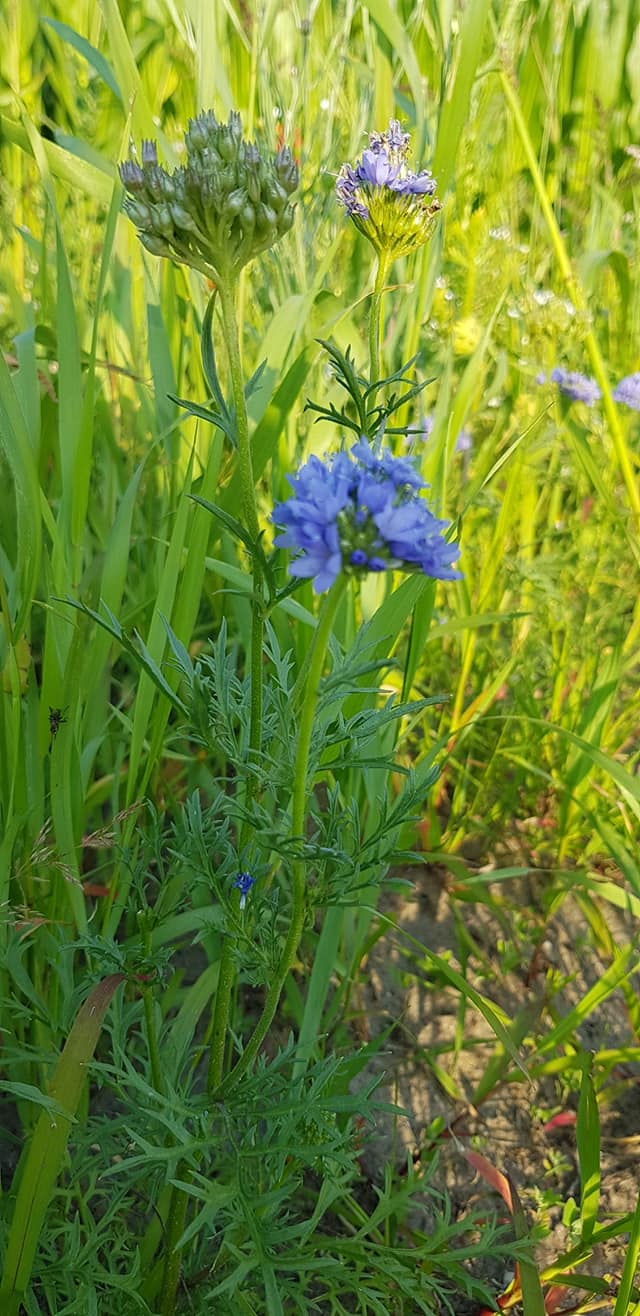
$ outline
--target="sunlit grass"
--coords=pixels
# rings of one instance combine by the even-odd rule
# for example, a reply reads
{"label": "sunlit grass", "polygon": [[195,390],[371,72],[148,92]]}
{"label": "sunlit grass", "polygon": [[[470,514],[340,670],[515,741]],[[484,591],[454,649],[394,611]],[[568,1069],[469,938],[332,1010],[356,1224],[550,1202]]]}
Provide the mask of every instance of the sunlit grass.
{"label": "sunlit grass", "polygon": [[[457,524],[464,580],[387,597],[377,581],[338,614],[337,637],[349,651],[364,616],[379,647],[391,635],[402,670],[381,673],[383,687],[415,700],[442,693],[448,699],[409,715],[377,750],[426,772],[434,756],[444,769],[404,847],[419,847],[452,872],[451,905],[464,925],[466,900],[497,908],[521,872],[537,875],[532,954],[564,900],[579,900],[588,932],[609,966],[603,996],[623,985],[631,1039],[619,1062],[635,1058],[639,1024],[632,931],[623,947],[606,930],[610,906],[637,918],[640,896],[638,481],[640,418],[605,393],[640,364],[640,282],[637,262],[638,6],[561,3],[319,3],[308,15],[285,6],[118,4],[52,6],[46,17],[27,0],[0,17],[0,329],[0,671],[0,988],[16,1146],[34,1128],[38,1097],[90,983],[120,968],[121,947],[135,943],[143,871],[168,872],[167,923],[149,933],[156,951],[179,935],[198,939],[197,982],[187,993],[177,967],[153,1006],[176,1047],[203,1043],[205,1006],[215,981],[214,924],[206,925],[207,892],[194,881],[192,915],[171,901],[182,881],[164,854],[180,807],[194,790],[210,800],[225,758],[212,762],[183,736],[180,712],[154,679],[154,664],[175,692],[179,678],[165,622],[193,656],[217,637],[225,614],[240,667],[249,645],[250,613],[245,555],[191,493],[238,513],[238,481],[220,433],[181,410],[175,398],[207,401],[198,343],[210,290],[198,275],[145,254],[121,213],[116,168],[132,140],[154,136],[168,164],[189,118],[203,107],[240,110],[246,127],[274,148],[284,138],[300,160],[301,182],[294,228],[280,247],[244,273],[241,294],[245,375],[266,361],[262,387],[250,399],[261,524],[271,545],[270,511],[303,455],[335,447],[338,436],[303,406],[309,396],[340,407],[344,400],[317,340],[332,338],[366,367],[370,255],[333,200],[334,174],[362,148],[365,132],[396,114],[411,127],[418,159],[437,175],[444,213],[430,247],[393,266],[382,346],[389,375],[415,354],[425,389],[407,419],[434,504]],[[580,1266],[602,1230],[589,1147],[610,1065],[601,1047],[589,1072],[577,1033],[598,1002],[583,999],[560,1019],[550,993],[535,1019],[503,1020],[486,1090],[522,1081],[509,1047],[537,1081],[565,1065],[579,1100],[578,1157],[590,1187],[579,1203],[581,1230],[557,1268]],[[341,1048],[360,964],[382,930],[367,890],[361,911],[329,910],[323,929],[309,929],[301,961],[314,976],[289,983],[282,1037],[292,1021],[309,1042],[334,1029]],[[92,1230],[90,1144],[82,1132],[73,1284],[60,1272],[56,1241],[71,1179],[61,1181],[33,1310],[87,1312],[76,1292]],[[126,1055],[125,1039],[143,1016],[139,1000],[113,1006],[112,1048],[100,1056],[112,1082],[121,1065],[133,1104],[144,1061]],[[279,645],[300,663],[309,644],[312,593],[307,587],[270,618]],[[547,378],[555,364],[599,376],[606,398],[592,408],[565,400]],[[184,1133],[180,1092],[157,1119],[154,1198],[166,1223],[160,1160]],[[266,1265],[263,1280],[237,1289],[238,1311],[298,1311]],[[114,1229],[118,1242],[97,1310],[120,1312],[119,1277],[139,1263],[123,1232],[129,1203]],[[376,829],[380,777],[373,767],[340,783],[356,793],[365,837]],[[404,1309],[397,1275],[358,1309],[340,1305],[341,1276],[326,1311]],[[446,985],[473,1007],[477,964],[468,947]],[[355,1196],[332,1223],[335,1235],[365,1230]],[[638,1300],[629,1266],[614,1285],[619,1316]],[[194,1163],[193,1199],[208,1228],[215,1213]],[[527,1263],[522,1272],[526,1316],[542,1309]],[[154,1257],[157,1240],[150,1222],[136,1235],[144,1262]],[[142,1311],[153,1311],[154,1280],[137,1286]],[[218,320],[213,335],[222,374],[225,347]],[[425,968],[416,949],[407,970],[419,980]],[[285,1158],[289,1130],[279,1126],[277,1156]],[[391,1166],[388,1205],[401,1184]],[[456,1066],[438,1061],[451,1087]],[[104,1218],[118,1216],[115,1188]]]}

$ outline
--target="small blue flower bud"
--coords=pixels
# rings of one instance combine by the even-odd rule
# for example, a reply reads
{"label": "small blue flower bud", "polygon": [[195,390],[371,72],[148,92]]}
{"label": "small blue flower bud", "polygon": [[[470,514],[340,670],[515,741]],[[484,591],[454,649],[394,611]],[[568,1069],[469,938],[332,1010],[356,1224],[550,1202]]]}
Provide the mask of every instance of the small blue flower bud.
{"label": "small blue flower bud", "polygon": [[276,179],[267,179],[263,187],[263,199],[265,203],[273,207],[277,212],[281,212],[286,204],[288,198],[288,194],[282,185]]}
{"label": "small blue flower bud", "polygon": [[247,896],[256,880],[248,871],[244,871],[237,874],[232,886],[240,890],[240,911],[244,910],[246,903]]}
{"label": "small blue flower bud", "polygon": [[142,191],[146,188],[145,176],[143,170],[137,162],[131,160],[127,160],[120,164],[119,171],[121,181],[126,190],[132,193]]}
{"label": "small blue flower bud", "polygon": [[276,170],[279,179],[286,191],[289,195],[297,189],[299,178],[298,170],[295,164],[290,150],[286,146],[281,148],[276,157]]}
{"label": "small blue flower bud", "polygon": [[152,208],[152,227],[161,234],[169,238],[173,236],[173,223],[169,207],[163,203]]}
{"label": "small blue flower bud", "polygon": [[162,167],[156,164],[150,166],[145,169],[145,178],[148,192],[154,199],[159,200],[163,198],[165,194],[164,191],[166,174]]}
{"label": "small blue flower bud", "polygon": [[287,233],[292,227],[294,220],[294,207],[288,206],[279,218],[277,229],[279,235],[281,236]]}
{"label": "small blue flower bud", "polygon": [[157,144],[154,140],[144,139],[141,145],[141,154],[143,165],[158,165]]}
{"label": "small blue flower bud", "polygon": [[209,139],[209,132],[205,123],[199,115],[196,119],[189,120],[187,133],[185,139],[188,152],[203,150],[207,146]]}
{"label": "small blue flower bud", "polygon": [[172,255],[172,249],[168,242],[156,234],[145,232],[139,232],[138,236],[142,244],[148,251],[157,256],[167,257]]}
{"label": "small blue flower bud", "polygon": [[246,191],[242,188],[238,188],[230,193],[227,198],[226,205],[226,209],[229,214],[233,216],[240,214],[243,208],[247,204],[248,200]]}
{"label": "small blue flower bud", "polygon": [[198,226],[189,212],[181,205],[173,201],[169,206],[172,221],[175,228],[184,230],[188,232],[198,232]]}
{"label": "small blue flower bud", "polygon": [[148,205],[141,201],[131,200],[128,196],[124,203],[125,212],[132,221],[138,228],[142,229],[151,227],[152,223],[152,214],[151,209]]}
{"label": "small blue flower bud", "polygon": [[246,188],[250,199],[252,203],[256,204],[260,201],[261,189],[260,180],[255,171],[247,170],[246,177]]}
{"label": "small blue flower bud", "polygon": [[170,201],[174,199],[176,195],[176,188],[174,180],[170,175],[163,171],[160,179],[161,195],[165,201]]}
{"label": "small blue flower bud", "polygon": [[223,126],[220,131],[217,144],[217,149],[222,160],[228,163],[237,159],[238,151],[238,146],[236,140],[227,127]]}
{"label": "small blue flower bud", "polygon": [[274,210],[262,203],[257,206],[256,217],[256,226],[263,231],[275,228],[277,221],[277,216]]}

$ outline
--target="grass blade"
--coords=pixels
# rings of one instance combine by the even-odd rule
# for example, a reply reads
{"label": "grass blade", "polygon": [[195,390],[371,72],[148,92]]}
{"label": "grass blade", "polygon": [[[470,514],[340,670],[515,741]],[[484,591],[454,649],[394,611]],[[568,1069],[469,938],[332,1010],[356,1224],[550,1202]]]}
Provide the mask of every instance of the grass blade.
{"label": "grass blade", "polygon": [[38,1120],[27,1156],[22,1169],[10,1232],[0,1294],[4,1316],[17,1316],[26,1293],[43,1222],[62,1164],[72,1123],[86,1082],[87,1067],[94,1053],[106,1011],[116,989],[124,979],[124,974],[115,974],[106,978],[95,987],[79,1011],[57,1065],[49,1094],[51,1099],[65,1112],[52,1120],[50,1111],[44,1111]]}
{"label": "grass blade", "polygon": [[587,1057],[584,1066],[579,1099],[577,1118],[577,1141],[581,1186],[581,1202],[580,1211],[582,1227],[582,1241],[588,1245],[591,1241],[597,1220],[600,1193],[600,1132],[599,1115],[595,1089],[591,1073],[591,1063]]}

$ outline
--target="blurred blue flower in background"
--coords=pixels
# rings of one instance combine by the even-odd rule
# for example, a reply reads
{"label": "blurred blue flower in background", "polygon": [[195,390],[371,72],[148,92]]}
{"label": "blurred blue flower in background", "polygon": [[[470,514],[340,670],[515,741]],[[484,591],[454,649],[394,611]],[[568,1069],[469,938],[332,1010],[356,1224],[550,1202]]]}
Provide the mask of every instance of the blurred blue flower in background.
{"label": "blurred blue flower in background", "polygon": [[[570,371],[562,367],[554,367],[549,377],[551,381],[556,384],[562,393],[573,401],[580,401],[592,407],[601,397],[601,391],[595,380],[576,371]],[[545,382],[544,376],[538,379],[541,384]]]}
{"label": "blurred blue flower in background", "polygon": [[640,371],[622,379],[613,392],[613,397],[616,402],[620,402],[633,409],[640,411]]}
{"label": "blurred blue flower in background", "polygon": [[463,428],[458,435],[453,449],[457,452],[466,453],[472,450],[473,446],[473,438],[469,431],[465,428]]}
{"label": "blurred blue flower in background", "polygon": [[[464,427],[458,434],[454,446],[454,452],[466,453],[472,450],[473,446],[473,438],[470,432]],[[421,429],[417,437],[423,442],[428,442],[432,435],[434,426],[434,418],[432,414],[427,414],[422,417],[421,424]]]}
{"label": "blurred blue flower in background", "polygon": [[272,520],[285,531],[276,538],[275,545],[300,551],[290,566],[291,575],[313,579],[317,594],[330,588],[342,570],[357,575],[393,569],[421,572],[438,579],[456,579],[462,574],[451,567],[459,555],[458,544],[446,542],[442,533],[450,523],[435,517],[420,494],[425,485],[409,458],[395,456],[387,450],[373,448],[364,437],[350,449],[322,459],[312,456],[296,476],[288,476],[294,495],[274,508]]}

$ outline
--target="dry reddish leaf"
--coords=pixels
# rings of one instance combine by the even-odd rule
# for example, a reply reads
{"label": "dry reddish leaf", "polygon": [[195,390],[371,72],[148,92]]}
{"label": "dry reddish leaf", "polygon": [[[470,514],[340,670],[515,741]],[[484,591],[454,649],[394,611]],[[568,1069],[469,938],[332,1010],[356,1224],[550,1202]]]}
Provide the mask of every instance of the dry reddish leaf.
{"label": "dry reddish leaf", "polygon": [[556,1128],[575,1126],[577,1119],[577,1113],[574,1111],[566,1111],[558,1113],[543,1125],[543,1132],[547,1132]]}
{"label": "dry reddish leaf", "polygon": [[559,1305],[566,1293],[566,1286],[556,1285],[549,1288],[545,1296],[545,1309],[549,1316],[551,1316],[559,1311]]}
{"label": "dry reddish leaf", "polygon": [[479,1152],[464,1150],[463,1154],[471,1165],[491,1187],[501,1195],[509,1210],[513,1215],[513,1204],[510,1186],[506,1176],[495,1167]]}

